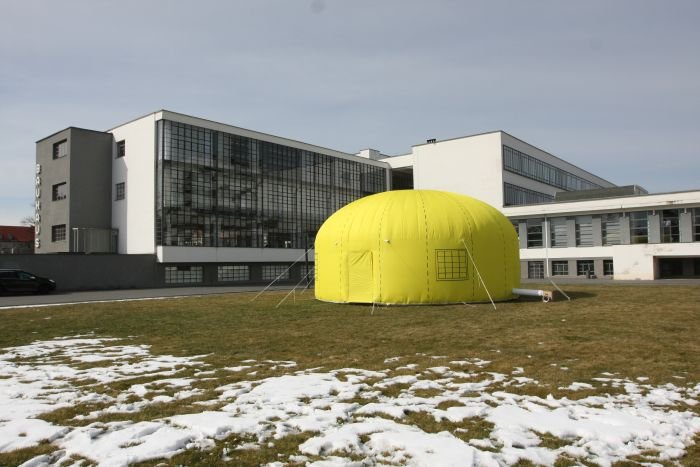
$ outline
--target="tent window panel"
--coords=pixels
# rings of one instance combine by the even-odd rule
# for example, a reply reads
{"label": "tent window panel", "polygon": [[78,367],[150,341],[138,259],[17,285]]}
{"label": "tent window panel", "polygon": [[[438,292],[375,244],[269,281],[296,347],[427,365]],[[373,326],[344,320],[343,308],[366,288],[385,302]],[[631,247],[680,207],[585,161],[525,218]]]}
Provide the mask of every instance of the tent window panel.
{"label": "tent window panel", "polygon": [[466,256],[466,250],[454,249],[441,249],[435,250],[436,254],[436,272],[438,281],[452,281],[467,280],[468,276]]}

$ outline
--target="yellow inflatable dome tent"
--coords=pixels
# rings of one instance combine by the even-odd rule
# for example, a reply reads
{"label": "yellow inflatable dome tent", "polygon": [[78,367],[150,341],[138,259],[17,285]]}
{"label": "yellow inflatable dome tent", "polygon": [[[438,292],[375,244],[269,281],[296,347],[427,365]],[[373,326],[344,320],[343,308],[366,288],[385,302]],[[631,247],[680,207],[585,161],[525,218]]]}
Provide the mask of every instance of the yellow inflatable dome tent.
{"label": "yellow inflatable dome tent", "polygon": [[519,287],[519,246],[515,231],[509,220],[492,206],[473,198],[448,192],[425,190],[401,190],[381,193],[362,198],[342,208],[327,219],[318,232],[315,243],[316,284],[315,289],[316,298],[323,301],[343,303],[412,304],[436,304],[489,301],[489,293],[494,302],[515,298],[511,289]]}

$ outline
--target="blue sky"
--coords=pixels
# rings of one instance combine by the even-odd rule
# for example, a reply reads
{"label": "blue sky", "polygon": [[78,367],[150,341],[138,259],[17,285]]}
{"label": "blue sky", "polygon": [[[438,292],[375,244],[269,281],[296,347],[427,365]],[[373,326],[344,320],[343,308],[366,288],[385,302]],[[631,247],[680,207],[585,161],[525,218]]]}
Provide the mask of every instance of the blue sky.
{"label": "blue sky", "polygon": [[471,2],[467,1],[291,0],[209,1],[0,0],[0,224],[16,224],[32,211],[34,141],[68,126],[104,130],[149,112],[164,108],[350,152],[371,147],[388,154],[403,154],[429,137],[440,139],[501,129],[618,184],[639,184],[653,192],[700,189],[700,1],[608,1],[564,2],[557,0]]}

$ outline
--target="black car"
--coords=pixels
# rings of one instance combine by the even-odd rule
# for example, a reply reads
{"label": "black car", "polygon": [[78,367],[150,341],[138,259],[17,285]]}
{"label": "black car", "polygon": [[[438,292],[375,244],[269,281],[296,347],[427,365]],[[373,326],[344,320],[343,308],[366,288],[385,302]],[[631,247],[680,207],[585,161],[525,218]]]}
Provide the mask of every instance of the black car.
{"label": "black car", "polygon": [[13,269],[0,269],[0,293],[16,293],[25,292],[46,294],[56,289],[56,282],[47,278],[39,277],[25,271]]}

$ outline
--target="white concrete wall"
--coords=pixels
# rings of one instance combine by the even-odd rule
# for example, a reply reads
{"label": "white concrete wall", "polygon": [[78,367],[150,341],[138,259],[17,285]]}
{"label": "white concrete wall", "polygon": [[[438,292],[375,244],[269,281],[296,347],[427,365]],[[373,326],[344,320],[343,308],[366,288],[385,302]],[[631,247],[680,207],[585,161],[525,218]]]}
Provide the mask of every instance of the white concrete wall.
{"label": "white concrete wall", "polygon": [[520,249],[520,259],[526,261],[532,260],[585,259],[612,259],[614,268],[614,280],[655,280],[655,258],[663,258],[700,256],[700,243],[676,243],[620,245],[599,247],[551,248],[546,250],[542,248]]}
{"label": "white concrete wall", "polygon": [[[150,114],[111,130],[116,142],[124,140],[126,145],[125,157],[116,158],[116,143],[114,149],[112,179],[112,227],[119,230],[118,243],[118,254],[155,254],[155,175],[156,153],[155,144],[156,114]],[[126,198],[120,201],[115,201],[115,184],[125,182]]]}
{"label": "white concrete wall", "polygon": [[415,159],[413,154],[406,154],[408,155],[395,156],[387,157],[381,160],[384,162],[387,162],[391,167],[392,169],[399,168],[414,167],[415,163]]}
{"label": "white concrete wall", "polygon": [[[158,262],[175,263],[187,263],[191,262],[195,263],[208,262],[292,262],[304,259],[304,249],[253,248],[227,248],[205,247],[183,247],[159,246],[157,249]],[[313,262],[314,256],[314,251],[313,249],[308,252],[308,260]]]}
{"label": "white concrete wall", "polygon": [[414,188],[443,190],[468,195],[483,201],[499,209],[503,206],[501,131],[479,135],[413,146],[414,170]]}

